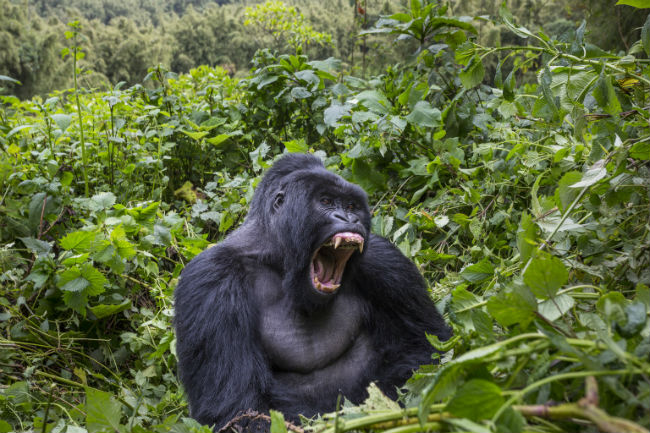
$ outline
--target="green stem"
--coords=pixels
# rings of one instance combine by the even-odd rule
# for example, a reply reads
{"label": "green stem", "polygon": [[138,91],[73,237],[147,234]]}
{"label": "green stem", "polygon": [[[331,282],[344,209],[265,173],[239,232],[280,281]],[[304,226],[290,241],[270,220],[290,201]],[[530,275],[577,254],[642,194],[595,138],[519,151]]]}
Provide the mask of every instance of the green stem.
{"label": "green stem", "polygon": [[74,87],[80,134],[80,141],[82,152],[84,187],[85,196],[89,197],[89,185],[87,171],[88,163],[84,136],[84,132],[80,102],[79,97],[77,77],[77,56],[78,50],[76,32],[73,41],[74,44],[73,49],[73,67]]}

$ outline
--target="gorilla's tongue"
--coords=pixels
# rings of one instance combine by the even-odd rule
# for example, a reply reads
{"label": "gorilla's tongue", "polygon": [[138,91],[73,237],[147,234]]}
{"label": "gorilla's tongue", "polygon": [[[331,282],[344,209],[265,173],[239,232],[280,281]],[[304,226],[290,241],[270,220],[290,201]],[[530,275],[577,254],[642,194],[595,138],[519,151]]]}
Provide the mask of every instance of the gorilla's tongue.
{"label": "gorilla's tongue", "polygon": [[347,261],[357,248],[362,252],[363,248],[364,240],[362,236],[356,233],[348,232],[339,232],[319,248],[314,255],[312,262],[310,275],[314,288],[321,292],[330,293],[334,292],[340,286],[342,277]]}

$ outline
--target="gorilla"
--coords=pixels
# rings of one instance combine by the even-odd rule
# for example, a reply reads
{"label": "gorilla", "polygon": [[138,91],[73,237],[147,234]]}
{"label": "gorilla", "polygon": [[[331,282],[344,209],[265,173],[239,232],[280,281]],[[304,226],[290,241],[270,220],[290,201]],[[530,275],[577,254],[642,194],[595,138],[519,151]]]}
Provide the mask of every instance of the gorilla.
{"label": "gorilla", "polygon": [[372,380],[390,397],[397,398],[397,391],[419,365],[432,363],[432,347],[424,334],[433,334],[444,340],[449,338],[450,331],[429,296],[425,283],[416,266],[386,239],[370,233],[370,213],[365,192],[359,187],[328,171],[316,156],[305,154],[289,154],[279,159],[265,174],[255,192],[249,212],[243,224],[220,243],[196,256],[184,269],[175,292],[175,323],[179,376],[188,397],[191,416],[202,423],[219,427],[247,408],[264,413],[271,409],[282,411],[289,419],[335,410],[339,394],[358,404],[366,397],[366,388]]}

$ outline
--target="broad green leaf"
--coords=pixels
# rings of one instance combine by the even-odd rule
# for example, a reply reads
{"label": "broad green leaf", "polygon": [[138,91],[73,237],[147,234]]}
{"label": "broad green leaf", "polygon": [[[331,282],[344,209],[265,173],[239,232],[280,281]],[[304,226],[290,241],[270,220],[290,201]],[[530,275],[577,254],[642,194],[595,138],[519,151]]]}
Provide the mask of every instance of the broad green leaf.
{"label": "broad green leaf", "polygon": [[98,210],[103,210],[111,208],[116,202],[116,198],[114,194],[110,192],[103,192],[93,196],[91,199],[94,204],[98,207]]}
{"label": "broad green leaf", "polygon": [[309,97],[313,95],[310,91],[303,87],[295,87],[291,89],[291,96],[296,99],[304,99]]}
{"label": "broad green leaf", "polygon": [[555,203],[563,214],[575,199],[580,192],[572,186],[579,182],[583,177],[582,173],[575,171],[571,171],[565,173],[558,183],[558,186],[555,192]]}
{"label": "broad green leaf", "polygon": [[70,115],[59,113],[55,114],[54,113],[51,117],[53,121],[54,121],[61,131],[65,131],[70,125],[72,121],[72,117]]}
{"label": "broad green leaf", "polygon": [[618,0],[616,4],[617,6],[620,5],[626,5],[641,9],[650,8],[650,0]]}
{"label": "broad green leaf", "polygon": [[307,144],[304,140],[305,139],[299,139],[295,140],[287,141],[283,143],[285,147],[289,152],[294,153],[305,153],[309,150],[309,146]]}
{"label": "broad green leaf", "polygon": [[202,139],[204,137],[209,134],[209,131],[189,131],[183,130],[180,132],[182,132],[194,140],[198,141]]}
{"label": "broad green leaf", "polygon": [[537,309],[537,302],[531,292],[526,287],[515,287],[511,292],[502,291],[489,298],[487,304],[487,309],[490,315],[502,326],[507,327],[518,323],[524,330],[534,317],[534,313]]}
{"label": "broad green leaf", "polygon": [[8,140],[11,137],[17,133],[23,130],[30,129],[36,126],[37,125],[28,124],[26,125],[21,125],[14,128],[7,134],[5,138]]}
{"label": "broad green leaf", "polygon": [[579,188],[588,187],[593,185],[602,179],[606,177],[607,173],[605,166],[605,160],[599,160],[590,167],[582,176],[582,180],[573,184],[568,187],[573,188]]}
{"label": "broad green leaf", "polygon": [[216,136],[206,139],[205,141],[211,144],[216,146],[227,140],[227,139],[231,137],[231,135],[227,133],[223,133]]}
{"label": "broad green leaf", "polygon": [[494,274],[494,268],[488,259],[484,257],[484,259],[477,263],[466,267],[460,274],[462,278],[471,283],[476,283],[484,280],[493,276]]}
{"label": "broad green leaf", "polygon": [[483,80],[485,72],[481,59],[478,55],[475,55],[470,61],[466,67],[459,73],[459,77],[464,87],[468,89],[475,87],[480,84]]}
{"label": "broad green leaf", "polygon": [[274,410],[270,410],[271,422],[270,433],[287,433],[287,429],[285,423],[284,417],[282,413]]}
{"label": "broad green leaf", "polygon": [[525,210],[522,214],[520,222],[517,231],[517,237],[516,241],[520,256],[520,261],[527,262],[533,252],[537,247],[538,228],[533,219]]}
{"label": "broad green leaf", "polygon": [[72,250],[79,252],[84,252],[89,250],[96,236],[96,232],[84,231],[75,231],[68,234],[60,240],[60,246],[64,249],[69,251]]}
{"label": "broad green leaf", "polygon": [[647,161],[650,160],[650,142],[644,141],[646,142],[639,142],[634,144],[631,148],[629,152],[629,156],[635,159]]}
{"label": "broad green leaf", "polygon": [[86,402],[85,406],[86,420],[86,426],[89,433],[114,432],[122,432],[124,430],[120,424],[121,412],[121,405],[110,393],[86,387]]}
{"label": "broad green leaf", "polygon": [[119,304],[114,304],[106,305],[102,304],[89,307],[93,314],[99,319],[113,315],[130,308],[131,306],[131,300],[126,300]]}
{"label": "broad green leaf", "polygon": [[439,109],[433,108],[429,102],[424,101],[417,102],[412,111],[405,119],[410,123],[422,127],[435,128],[441,124],[441,113]]}
{"label": "broad green leaf", "polygon": [[545,300],[539,304],[538,309],[540,314],[550,321],[555,321],[572,309],[575,304],[573,297],[567,294],[562,294],[551,299]]}
{"label": "broad green leaf", "polygon": [[541,299],[546,299],[554,297],[559,289],[568,282],[568,271],[561,260],[544,252],[540,252],[538,256],[533,259],[523,275],[525,284],[529,287],[536,296]]}
{"label": "broad green leaf", "polygon": [[449,402],[445,409],[454,415],[460,418],[466,418],[474,421],[478,421],[491,418],[504,402],[500,388],[495,384],[486,380],[480,379],[472,379],[461,386]]}
{"label": "broad green leaf", "polygon": [[30,237],[23,237],[19,238],[28,249],[32,252],[38,255],[46,254],[50,252],[52,248],[51,244],[42,240]]}
{"label": "broad green leaf", "polygon": [[111,242],[116,249],[119,255],[123,258],[128,259],[132,257],[136,254],[136,250],[133,244],[128,241],[125,231],[122,225],[120,225],[113,229],[110,235]]}
{"label": "broad green leaf", "polygon": [[333,102],[323,113],[324,117],[324,121],[325,125],[333,127],[338,126],[338,122],[342,117],[350,114],[350,108],[348,105],[344,105],[338,104]]}
{"label": "broad green leaf", "polygon": [[593,95],[600,106],[605,112],[611,115],[616,115],[622,111],[622,109],[612,82],[612,78],[604,73],[604,69],[595,85],[593,91]]}
{"label": "broad green leaf", "polygon": [[604,317],[610,321],[625,323],[626,319],[625,309],[626,301],[625,297],[620,292],[609,292],[601,297],[596,304],[597,309]]}
{"label": "broad green leaf", "polygon": [[368,90],[360,93],[356,96],[356,100],[369,110],[374,112],[378,114],[387,114],[392,106],[388,100],[383,94],[376,90]]}

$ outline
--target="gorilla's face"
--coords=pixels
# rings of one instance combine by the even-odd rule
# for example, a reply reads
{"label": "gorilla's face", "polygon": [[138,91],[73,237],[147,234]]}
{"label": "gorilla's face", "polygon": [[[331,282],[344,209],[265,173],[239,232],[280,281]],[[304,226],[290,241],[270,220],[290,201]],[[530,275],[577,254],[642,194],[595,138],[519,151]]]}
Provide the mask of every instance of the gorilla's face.
{"label": "gorilla's face", "polygon": [[277,234],[281,234],[290,257],[286,258],[298,265],[287,267],[301,273],[294,276],[304,281],[308,279],[312,288],[321,295],[334,294],[344,281],[346,269],[354,266],[355,257],[363,253],[364,247],[370,228],[370,215],[365,192],[359,187],[346,181],[338,176],[322,168],[315,170],[302,170],[288,175],[277,190],[273,203],[274,220],[277,224],[273,229]]}
{"label": "gorilla's face", "polygon": [[314,238],[316,242],[316,248],[311,252],[309,268],[309,279],[313,288],[320,293],[329,294],[335,293],[342,283],[345,269],[353,255],[363,253],[364,243],[369,231],[369,213],[365,193],[356,186],[331,173],[321,173],[317,182],[312,178],[310,183],[315,186],[310,197],[312,210],[311,215],[316,216],[313,227]]}

